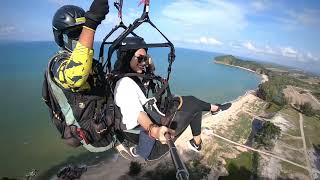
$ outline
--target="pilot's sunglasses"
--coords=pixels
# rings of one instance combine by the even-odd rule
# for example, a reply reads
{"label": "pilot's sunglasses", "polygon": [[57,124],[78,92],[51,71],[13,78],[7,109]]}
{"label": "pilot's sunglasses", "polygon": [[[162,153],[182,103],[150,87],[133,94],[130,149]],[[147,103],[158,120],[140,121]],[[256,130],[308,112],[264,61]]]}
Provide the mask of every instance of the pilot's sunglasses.
{"label": "pilot's sunglasses", "polygon": [[134,56],[138,61],[138,63],[147,62],[149,57],[147,56],[141,55],[139,56]]}

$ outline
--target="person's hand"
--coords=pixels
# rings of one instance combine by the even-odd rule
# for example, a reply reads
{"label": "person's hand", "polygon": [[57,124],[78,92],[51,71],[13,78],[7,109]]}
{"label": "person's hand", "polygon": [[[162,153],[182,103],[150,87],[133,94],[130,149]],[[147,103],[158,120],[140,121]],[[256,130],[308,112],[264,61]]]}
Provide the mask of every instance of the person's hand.
{"label": "person's hand", "polygon": [[158,127],[157,130],[158,131],[157,136],[156,136],[159,141],[163,144],[166,144],[167,140],[165,136],[168,133],[171,137],[171,139],[173,139],[175,134],[175,131],[171,129],[166,127],[167,126],[160,126],[162,127]]}
{"label": "person's hand", "polygon": [[85,14],[86,21],[84,25],[85,26],[93,30],[96,30],[97,26],[105,19],[105,15],[107,15],[109,11],[109,9],[108,0],[94,0],[91,5],[89,11],[88,10]]}
{"label": "person's hand", "polygon": [[153,62],[151,57],[149,56],[148,55],[148,59],[146,63],[147,68],[147,72],[152,73],[155,71],[155,66]]}

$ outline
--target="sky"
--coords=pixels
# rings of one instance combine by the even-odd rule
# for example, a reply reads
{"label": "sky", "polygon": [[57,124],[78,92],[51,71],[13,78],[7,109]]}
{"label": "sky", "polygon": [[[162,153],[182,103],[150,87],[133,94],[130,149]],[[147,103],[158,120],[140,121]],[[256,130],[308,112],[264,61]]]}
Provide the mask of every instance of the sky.
{"label": "sky", "polygon": [[[224,53],[259,60],[274,62],[281,64],[298,67],[320,73],[320,1],[315,0],[204,0],[151,0],[150,13],[150,20],[178,47]],[[56,10],[63,5],[69,4],[78,5],[87,11],[92,1],[88,0],[15,0],[2,0],[0,10],[0,40],[45,41],[53,41],[51,21]],[[113,1],[109,0],[110,12],[97,30],[95,40],[99,41],[118,23],[117,12],[113,5]],[[138,5],[140,0],[124,0],[123,13],[124,23],[128,25],[142,15],[143,5]],[[137,29],[137,33],[148,42],[158,42],[163,40],[159,34],[148,25],[143,25]]]}

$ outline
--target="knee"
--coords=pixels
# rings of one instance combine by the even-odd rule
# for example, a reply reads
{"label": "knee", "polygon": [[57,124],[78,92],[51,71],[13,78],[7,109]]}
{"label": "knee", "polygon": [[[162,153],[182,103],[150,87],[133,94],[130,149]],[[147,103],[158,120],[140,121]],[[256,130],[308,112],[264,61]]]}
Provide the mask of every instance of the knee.
{"label": "knee", "polygon": [[182,96],[182,97],[185,102],[189,101],[190,102],[194,102],[197,98],[193,96]]}

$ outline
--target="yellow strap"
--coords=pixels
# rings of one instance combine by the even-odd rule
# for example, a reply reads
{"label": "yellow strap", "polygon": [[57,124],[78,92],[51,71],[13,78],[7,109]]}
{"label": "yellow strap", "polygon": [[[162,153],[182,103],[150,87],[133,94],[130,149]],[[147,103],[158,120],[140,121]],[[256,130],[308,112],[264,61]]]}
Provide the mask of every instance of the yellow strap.
{"label": "yellow strap", "polygon": [[183,98],[180,96],[179,95],[180,103],[177,109],[178,109],[179,111],[182,106],[183,102]]}
{"label": "yellow strap", "polygon": [[83,26],[83,28],[85,28],[94,32],[95,32],[95,30],[86,26]]}

